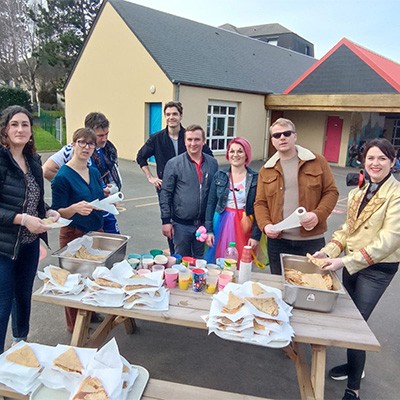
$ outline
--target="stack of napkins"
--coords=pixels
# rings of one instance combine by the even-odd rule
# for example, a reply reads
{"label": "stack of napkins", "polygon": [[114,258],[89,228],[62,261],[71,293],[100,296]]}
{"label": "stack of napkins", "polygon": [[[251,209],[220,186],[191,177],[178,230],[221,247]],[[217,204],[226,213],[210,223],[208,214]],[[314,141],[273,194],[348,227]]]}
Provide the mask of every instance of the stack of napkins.
{"label": "stack of napkins", "polygon": [[122,307],[125,297],[125,291],[123,290],[123,286],[119,281],[120,278],[115,270],[104,267],[97,267],[93,273],[93,280],[87,277],[86,281],[87,291],[81,300],[83,303],[103,307]]}
{"label": "stack of napkins", "polygon": [[45,353],[41,349],[41,345],[31,344],[21,341],[0,356],[0,382],[20,393],[25,395],[32,391],[40,385],[39,376],[45,361]]}
{"label": "stack of napkins", "polygon": [[247,282],[242,285],[231,283],[225,286],[224,290],[213,296],[210,313],[205,319],[210,333],[214,332],[218,336],[225,339],[240,341],[256,344],[268,347],[286,347],[290,342],[294,332],[289,322],[292,308],[283,301],[281,291],[255,282]]}
{"label": "stack of napkins", "polygon": [[50,266],[45,267],[43,272],[38,271],[38,277],[45,282],[41,293],[48,293],[58,295],[79,294],[84,289],[85,285],[83,280],[81,274],[72,274],[68,271],[64,269],[52,265],[48,265]]}

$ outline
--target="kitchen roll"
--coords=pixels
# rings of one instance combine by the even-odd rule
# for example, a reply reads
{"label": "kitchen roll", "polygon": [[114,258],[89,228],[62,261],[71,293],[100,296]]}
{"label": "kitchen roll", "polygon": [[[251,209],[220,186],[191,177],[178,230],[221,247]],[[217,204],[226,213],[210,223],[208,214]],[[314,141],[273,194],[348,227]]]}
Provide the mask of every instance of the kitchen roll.
{"label": "kitchen roll", "polygon": [[124,196],[122,192],[118,192],[101,200],[95,200],[90,203],[92,205],[98,209],[108,212],[114,215],[118,215],[120,213],[114,205],[116,203],[123,200]]}
{"label": "kitchen roll", "polygon": [[279,223],[277,224],[272,225],[271,229],[278,231],[280,231],[294,228],[302,226],[301,225],[301,221],[306,217],[307,213],[306,209],[303,207],[299,207],[290,215],[285,219]]}

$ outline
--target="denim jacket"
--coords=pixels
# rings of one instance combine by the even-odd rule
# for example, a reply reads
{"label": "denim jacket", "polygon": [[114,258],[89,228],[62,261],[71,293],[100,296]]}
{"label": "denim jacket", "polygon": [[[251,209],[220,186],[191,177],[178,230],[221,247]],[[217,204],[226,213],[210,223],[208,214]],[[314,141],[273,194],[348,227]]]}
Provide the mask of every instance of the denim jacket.
{"label": "denim jacket", "polygon": [[[207,205],[205,220],[205,226],[208,232],[213,232],[213,217],[215,212],[220,214],[225,210],[228,199],[230,183],[229,172],[230,174],[230,168],[218,171],[215,175],[211,184]],[[256,193],[258,173],[247,167],[246,184],[246,200],[245,211],[247,216],[254,215],[254,204]],[[261,232],[254,218],[251,239],[260,240]]]}

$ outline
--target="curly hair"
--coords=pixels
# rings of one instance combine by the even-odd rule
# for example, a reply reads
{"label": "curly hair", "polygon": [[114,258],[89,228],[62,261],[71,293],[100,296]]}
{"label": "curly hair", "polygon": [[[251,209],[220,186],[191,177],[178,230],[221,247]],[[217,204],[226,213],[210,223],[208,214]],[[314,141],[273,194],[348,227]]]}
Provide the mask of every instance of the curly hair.
{"label": "curly hair", "polygon": [[0,121],[0,141],[3,146],[9,148],[9,142],[8,133],[10,120],[17,114],[21,113],[25,114],[28,118],[30,123],[32,135],[28,142],[25,146],[23,150],[23,154],[32,155],[36,153],[36,149],[34,140],[33,127],[33,118],[31,113],[22,106],[15,105],[7,107],[1,114]]}

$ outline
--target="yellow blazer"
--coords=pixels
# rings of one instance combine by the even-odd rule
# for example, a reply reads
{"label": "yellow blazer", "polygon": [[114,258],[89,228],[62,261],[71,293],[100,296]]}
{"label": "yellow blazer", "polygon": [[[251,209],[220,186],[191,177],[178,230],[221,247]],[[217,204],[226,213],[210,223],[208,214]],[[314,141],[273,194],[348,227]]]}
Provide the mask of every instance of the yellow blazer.
{"label": "yellow blazer", "polygon": [[331,258],[337,258],[343,250],[345,254],[342,260],[349,273],[353,274],[371,265],[382,262],[400,262],[400,183],[391,175],[368,203],[357,218],[357,213],[368,186],[354,189],[348,195],[348,208],[346,222],[332,236],[331,240],[321,251],[325,253]]}

